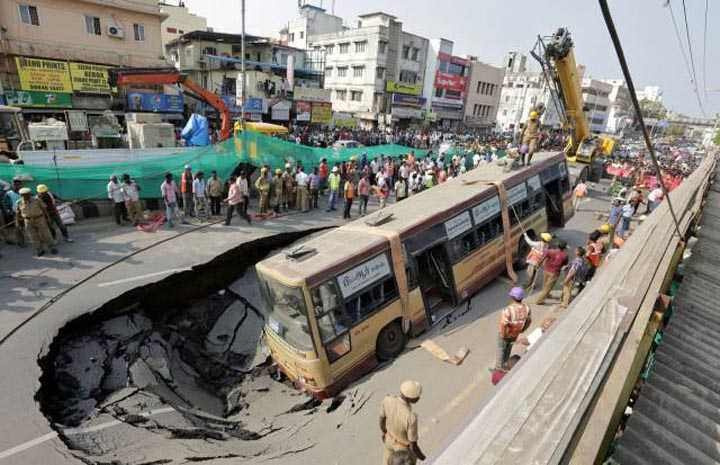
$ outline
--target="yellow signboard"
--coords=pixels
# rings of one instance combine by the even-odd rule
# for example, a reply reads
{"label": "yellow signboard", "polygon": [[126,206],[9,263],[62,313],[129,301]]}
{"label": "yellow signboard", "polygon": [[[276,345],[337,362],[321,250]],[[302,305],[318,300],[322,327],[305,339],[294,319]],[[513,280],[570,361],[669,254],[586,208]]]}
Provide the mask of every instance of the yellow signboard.
{"label": "yellow signboard", "polygon": [[422,84],[410,84],[388,80],[386,83],[386,91],[395,93],[411,95],[419,96],[422,92]]}
{"label": "yellow signboard", "polygon": [[80,63],[70,63],[69,66],[73,89],[78,92],[99,93],[110,93],[110,87],[108,81],[108,67],[99,65]]}
{"label": "yellow signboard", "polygon": [[49,92],[72,93],[72,88],[68,64],[66,62],[23,57],[16,57],[16,62],[22,90],[31,91]]}
{"label": "yellow signboard", "polygon": [[311,123],[322,124],[329,124],[332,119],[332,107],[330,103],[314,102],[312,104],[311,119]]}

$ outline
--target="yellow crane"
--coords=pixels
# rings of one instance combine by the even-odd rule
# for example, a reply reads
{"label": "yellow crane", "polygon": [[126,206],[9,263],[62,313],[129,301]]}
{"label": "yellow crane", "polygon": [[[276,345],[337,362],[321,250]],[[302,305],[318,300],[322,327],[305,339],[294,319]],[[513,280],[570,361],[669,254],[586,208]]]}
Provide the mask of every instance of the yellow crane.
{"label": "yellow crane", "polygon": [[596,136],[591,133],[583,105],[581,83],[574,54],[574,44],[567,28],[559,28],[552,36],[544,38],[540,37],[531,53],[534,58],[539,61],[546,79],[551,86],[553,96],[561,116],[564,128],[570,132],[565,150],[570,165],[580,168],[580,177],[596,181],[601,177],[603,166],[602,155],[608,156],[612,153],[615,143],[614,138],[604,135]]}

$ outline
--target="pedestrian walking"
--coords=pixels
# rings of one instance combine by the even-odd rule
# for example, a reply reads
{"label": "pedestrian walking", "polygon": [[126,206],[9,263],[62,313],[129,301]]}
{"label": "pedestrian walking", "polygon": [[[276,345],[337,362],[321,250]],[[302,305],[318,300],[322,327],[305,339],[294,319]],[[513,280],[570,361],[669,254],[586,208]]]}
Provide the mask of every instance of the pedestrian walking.
{"label": "pedestrian walking", "polygon": [[422,391],[422,386],[416,381],[407,380],[400,385],[400,396],[386,396],[382,402],[379,420],[384,448],[383,465],[390,465],[392,455],[401,451],[407,451],[410,456],[409,464],[414,465],[417,460],[425,460],[425,456],[418,444],[418,422],[416,414],[412,410],[412,405],[419,401]]}
{"label": "pedestrian walking", "polygon": [[173,179],[173,175],[170,173],[166,173],[164,182],[162,183],[160,188],[163,201],[165,205],[165,213],[166,227],[170,228],[174,228],[174,219],[178,212],[177,199],[179,189]]}
{"label": "pedestrian walking", "polygon": [[183,205],[183,212],[186,217],[194,216],[193,205],[193,194],[192,190],[193,182],[193,177],[192,170],[190,165],[185,165],[184,170],[181,176],[180,189],[182,195]]}
{"label": "pedestrian walking", "polygon": [[530,291],[534,290],[539,268],[545,258],[545,254],[549,247],[549,244],[552,239],[552,235],[546,231],[540,234],[541,241],[534,241],[525,233],[523,237],[527,245],[531,247],[531,249],[526,257],[527,271],[527,281],[525,287],[526,290]]}
{"label": "pedestrian walking", "polygon": [[573,191],[573,210],[576,211],[579,205],[583,198],[587,197],[588,190],[587,186],[584,181],[581,180],[575,187]]}
{"label": "pedestrian walking", "polygon": [[210,202],[210,210],[212,216],[217,216],[221,214],[221,207],[223,196],[223,182],[218,176],[216,171],[212,171],[210,179],[207,182],[207,192]]}
{"label": "pedestrian walking", "polygon": [[358,186],[359,204],[358,202],[359,207],[358,214],[361,216],[367,214],[367,207],[369,199],[370,191],[370,187],[371,187],[368,175],[364,174],[360,180]]}
{"label": "pedestrian walking", "polygon": [[43,184],[39,184],[36,189],[37,191],[37,196],[45,205],[48,215],[48,219],[49,227],[53,240],[56,240],[56,235],[55,228],[59,229],[65,242],[71,243],[74,242],[69,236],[66,225],[64,224],[58,211],[56,201],[53,195],[49,190],[47,186]]}
{"label": "pedestrian walking", "polygon": [[57,250],[54,246],[48,223],[48,213],[46,208],[44,202],[37,198],[33,198],[31,189],[24,187],[18,191],[21,197],[18,203],[16,217],[17,224],[26,231],[35,249],[37,256],[43,256],[48,249],[53,254],[57,254]]}
{"label": "pedestrian walking", "polygon": [[351,219],[351,209],[352,205],[355,195],[355,186],[353,182],[352,177],[345,182],[344,191],[344,202],[345,200],[343,219]]}
{"label": "pedestrian walking", "polygon": [[563,280],[561,303],[560,308],[564,309],[568,307],[573,297],[573,291],[577,284],[581,282],[584,287],[584,279],[587,273],[586,257],[585,259],[586,252],[583,247],[577,247],[575,251],[575,256],[568,267]]}
{"label": "pedestrian walking", "polygon": [[242,187],[238,184],[236,176],[231,176],[230,180],[228,196],[223,202],[227,203],[225,226],[230,226],[233,214],[236,210],[239,216],[242,216],[251,225],[251,220],[249,216],[244,213],[243,205],[244,201],[244,196],[242,193]]}
{"label": "pedestrian walking", "polygon": [[125,222],[129,221],[128,217],[121,185],[118,181],[117,176],[112,175],[107,186],[107,191],[108,197],[113,203],[113,213],[116,224],[121,225]]}
{"label": "pedestrian walking", "polygon": [[329,192],[329,196],[327,212],[334,211],[336,210],[336,204],[338,199],[340,187],[340,176],[338,172],[338,167],[336,166],[332,168],[332,171],[328,178]]}
{"label": "pedestrian walking", "polygon": [[547,249],[543,270],[543,287],[535,303],[539,305],[543,305],[545,300],[550,294],[558,280],[562,268],[568,264],[568,257],[565,251],[567,245],[566,241],[559,241],[557,249]]}
{"label": "pedestrian walking", "polygon": [[207,188],[207,184],[205,180],[203,171],[198,171],[193,182],[193,193],[194,209],[197,217],[202,221],[208,221],[209,219],[208,202],[206,194]]}
{"label": "pedestrian walking", "polygon": [[511,302],[501,311],[499,323],[498,342],[495,367],[491,371],[499,370],[506,371],[509,369],[508,363],[513,345],[516,341],[519,335],[528,328],[531,322],[531,311],[528,305],[523,302],[525,295],[524,289],[520,287],[513,287],[508,294]]}
{"label": "pedestrian walking", "polygon": [[[247,220],[249,216],[248,212],[250,196],[250,181],[249,176],[245,170],[240,170],[239,175],[237,178],[236,182],[240,190],[240,192],[243,198],[241,216]],[[269,198],[266,202],[266,206],[269,206]],[[267,168],[264,168],[266,174],[267,172]],[[268,181],[269,184],[269,178]]]}
{"label": "pedestrian walking", "polygon": [[139,195],[140,188],[130,177],[128,174],[124,174],[123,177],[122,192],[127,212],[131,222],[137,227],[143,219],[143,210]]}

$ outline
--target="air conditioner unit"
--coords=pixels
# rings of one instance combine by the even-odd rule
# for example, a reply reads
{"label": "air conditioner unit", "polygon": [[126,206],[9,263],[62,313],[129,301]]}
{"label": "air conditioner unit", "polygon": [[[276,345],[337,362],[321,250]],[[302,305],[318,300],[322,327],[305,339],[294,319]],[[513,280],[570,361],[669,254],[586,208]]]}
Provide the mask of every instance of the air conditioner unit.
{"label": "air conditioner unit", "polygon": [[114,25],[110,25],[107,29],[107,33],[109,37],[120,39],[123,39],[125,35],[124,30],[120,27]]}

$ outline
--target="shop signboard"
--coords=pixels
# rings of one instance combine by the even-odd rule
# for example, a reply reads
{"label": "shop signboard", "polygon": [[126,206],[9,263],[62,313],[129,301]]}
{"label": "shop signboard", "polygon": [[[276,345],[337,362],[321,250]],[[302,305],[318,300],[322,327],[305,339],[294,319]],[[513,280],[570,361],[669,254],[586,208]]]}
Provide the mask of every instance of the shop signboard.
{"label": "shop signboard", "polygon": [[388,80],[386,83],[386,91],[399,94],[405,94],[419,96],[422,92],[422,84],[411,84],[399,82]]}
{"label": "shop signboard", "polygon": [[224,95],[220,96],[227,107],[229,112],[233,114],[237,114],[241,113],[241,109],[239,105],[237,105],[238,101],[237,101],[235,96],[231,95]]}
{"label": "shop signboard", "polygon": [[331,89],[324,89],[309,87],[303,87],[295,86],[293,90],[293,99],[297,101],[320,102],[331,102]]}
{"label": "shop signboard", "polygon": [[332,107],[330,103],[316,102],[312,102],[311,122],[317,124],[329,124],[332,119]]}
{"label": "shop signboard", "polygon": [[243,108],[245,112],[252,113],[263,113],[263,99],[261,98],[249,97],[251,98],[247,98],[247,102],[245,104]]}
{"label": "shop signboard", "polygon": [[68,93],[29,91],[6,91],[7,104],[21,107],[48,108],[72,108],[72,94]]}
{"label": "shop signboard", "polygon": [[184,101],[182,95],[172,95],[155,93],[135,92],[128,92],[127,97],[128,111],[151,112],[182,112]]}
{"label": "shop signboard", "polygon": [[309,102],[299,101],[295,101],[296,115],[296,121],[304,121],[309,122],[311,119],[312,104]]}
{"label": "shop signboard", "polygon": [[66,62],[23,57],[16,57],[16,64],[20,81],[21,89],[27,91],[72,93],[72,87],[68,64]]}
{"label": "shop signboard", "polygon": [[391,115],[398,119],[422,119],[422,110],[419,108],[403,107],[393,106],[391,110]]}
{"label": "shop signboard", "polygon": [[108,80],[108,71],[109,67],[100,65],[70,62],[69,66],[72,85],[74,91],[90,93],[110,93],[111,89]]}
{"label": "shop signboard", "polygon": [[280,101],[274,105],[271,109],[271,116],[272,120],[279,121],[288,121],[289,117],[290,109],[291,105],[289,101]]}
{"label": "shop signboard", "polygon": [[73,110],[66,112],[67,116],[67,121],[69,125],[69,130],[73,131],[84,132],[89,130],[88,125],[87,114],[83,111]]}
{"label": "shop signboard", "polygon": [[464,92],[466,85],[466,78],[463,76],[446,73],[438,70],[436,73],[434,87],[437,88],[459,92]]}
{"label": "shop signboard", "polygon": [[402,105],[407,106],[420,107],[424,106],[427,100],[425,97],[414,96],[408,95],[398,94],[396,93],[392,95],[392,101],[393,105]]}

